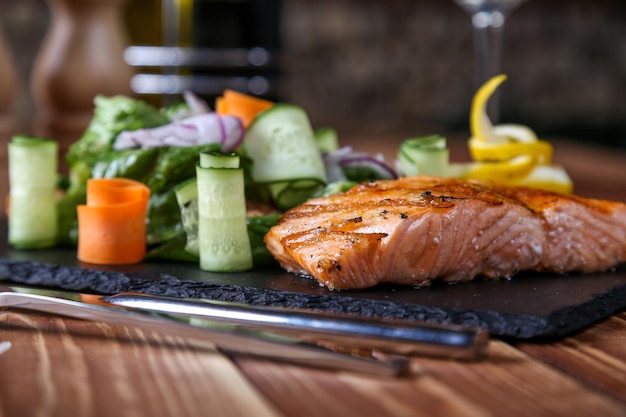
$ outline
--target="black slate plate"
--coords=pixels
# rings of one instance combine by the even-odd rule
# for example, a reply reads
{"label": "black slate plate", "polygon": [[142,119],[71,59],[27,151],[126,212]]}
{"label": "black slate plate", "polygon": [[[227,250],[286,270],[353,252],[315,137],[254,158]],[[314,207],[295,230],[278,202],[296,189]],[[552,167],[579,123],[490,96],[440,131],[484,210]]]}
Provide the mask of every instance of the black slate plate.
{"label": "black slate plate", "polygon": [[559,338],[584,328],[626,307],[626,264],[619,266],[615,271],[582,275],[559,275],[521,274],[509,280],[486,281],[482,280],[457,284],[436,284],[430,287],[416,288],[381,286],[367,290],[334,292],[321,287],[314,280],[287,273],[277,268],[251,272],[226,274],[203,272],[194,264],[154,262],[122,266],[106,266],[79,264],[73,249],[56,249],[36,251],[20,251],[11,249],[5,243],[0,245],[0,280],[69,290],[110,294],[123,291],[137,291],[164,295],[241,302],[250,304],[313,309],[335,312],[443,323],[475,325],[486,327],[493,336],[510,339],[539,340]]}

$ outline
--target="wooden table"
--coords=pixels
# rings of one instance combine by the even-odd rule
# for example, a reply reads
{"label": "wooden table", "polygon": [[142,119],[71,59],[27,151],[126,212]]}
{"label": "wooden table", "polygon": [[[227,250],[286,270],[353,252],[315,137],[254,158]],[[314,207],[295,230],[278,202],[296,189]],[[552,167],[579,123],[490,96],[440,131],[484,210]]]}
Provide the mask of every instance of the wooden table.
{"label": "wooden table", "polygon": [[[288,417],[371,416],[472,416],[564,416],[626,416],[626,312],[621,312],[575,335],[550,344],[513,344],[498,340],[491,341],[485,360],[466,362],[417,357],[412,362],[417,375],[404,378],[377,378],[356,374],[332,372],[250,359],[231,359],[208,347],[199,347],[164,334],[147,333],[134,328],[87,322],[12,309],[0,312],[0,341],[10,341],[10,348],[0,355],[0,416],[103,416],[107,415],[142,416],[284,416]],[[582,195],[626,201],[626,153],[593,148],[556,140],[556,160],[566,166]],[[351,140],[355,147],[366,150],[376,149],[383,141]],[[391,150],[402,138],[385,142]]]}

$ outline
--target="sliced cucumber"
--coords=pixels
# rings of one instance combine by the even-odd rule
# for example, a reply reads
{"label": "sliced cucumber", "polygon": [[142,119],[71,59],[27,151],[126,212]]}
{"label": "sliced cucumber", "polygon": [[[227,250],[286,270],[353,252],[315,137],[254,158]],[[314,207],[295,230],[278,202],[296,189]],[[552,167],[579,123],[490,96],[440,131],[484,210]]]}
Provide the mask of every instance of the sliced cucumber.
{"label": "sliced cucumber", "polygon": [[[199,164],[196,169],[197,176],[198,208],[198,233],[200,268],[207,271],[224,272],[244,271],[251,269],[253,265],[252,254],[246,224],[246,204],[244,190],[244,176],[242,168],[223,168],[223,166],[230,166],[235,160],[239,166],[239,157],[235,155],[212,155],[216,158],[205,158],[199,162],[210,163],[205,166]],[[213,166],[222,166],[218,169]]]}
{"label": "sliced cucumber", "polygon": [[178,185],[174,190],[181,214],[181,220],[186,237],[185,251],[197,257],[199,256],[198,235],[198,199],[197,178],[194,177]]}
{"label": "sliced cucumber", "polygon": [[[185,245],[184,249],[185,253],[189,254],[191,259],[199,259],[198,226],[198,214],[197,181],[196,177],[188,180],[176,187],[175,191],[180,208],[182,222],[185,232]],[[246,217],[247,231],[251,246],[253,261],[253,265],[258,266],[273,264],[276,262],[265,246],[263,239],[265,235],[276,223],[281,216],[280,214],[274,214],[270,215]]]}
{"label": "sliced cucumber", "polygon": [[297,180],[280,182],[269,184],[269,189],[272,195],[277,208],[284,211],[303,203],[312,197],[322,192],[324,185],[323,183],[316,179],[299,179]]}
{"label": "sliced cucumber", "polygon": [[8,145],[9,176],[10,194],[10,212],[8,225],[9,229],[8,240],[11,245],[17,248],[30,249],[52,247],[56,242],[58,225],[57,216],[56,189],[58,161],[58,145],[56,141],[36,137],[20,135],[12,138]]}
{"label": "sliced cucumber", "polygon": [[[199,257],[198,224],[198,191],[197,178],[194,177],[180,184],[174,189],[181,214],[181,220],[186,235],[186,239],[185,251],[194,256]],[[234,158],[214,152],[201,152],[199,158],[200,166],[219,168],[238,168],[239,162],[239,158]]]}
{"label": "sliced cucumber", "polygon": [[303,109],[297,106],[288,104],[278,104],[260,114],[248,129],[244,141],[244,145],[247,155],[253,160],[252,173],[252,178],[255,182],[264,183],[272,183],[306,179],[316,180],[323,184],[327,183],[323,160],[315,142],[313,131],[306,113]]}
{"label": "sliced cucumber", "polygon": [[336,130],[332,128],[325,127],[321,128],[314,129],[314,138],[317,146],[320,152],[325,153],[331,152],[339,149],[338,136]]}
{"label": "sliced cucumber", "polygon": [[199,163],[201,167],[212,168],[240,168],[240,159],[238,155],[234,153],[230,154],[223,154],[219,152],[211,151],[206,152],[200,152],[199,159]]}
{"label": "sliced cucumber", "polygon": [[441,176],[448,176],[449,169],[449,150],[446,143],[446,137],[439,135],[432,135],[428,136],[407,139],[401,144],[398,154],[398,161],[401,169],[406,176],[426,175]]}

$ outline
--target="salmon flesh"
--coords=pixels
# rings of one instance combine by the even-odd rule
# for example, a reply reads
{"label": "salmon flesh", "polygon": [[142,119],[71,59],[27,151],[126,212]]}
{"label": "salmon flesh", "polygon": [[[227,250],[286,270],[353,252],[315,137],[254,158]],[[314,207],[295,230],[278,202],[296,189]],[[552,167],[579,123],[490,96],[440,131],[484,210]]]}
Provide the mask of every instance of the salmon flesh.
{"label": "salmon flesh", "polygon": [[572,272],[584,273],[608,270],[626,261],[626,204],[559,194],[531,188],[507,186],[435,177],[409,177],[396,180],[384,180],[360,184],[347,192],[311,200],[286,212],[280,221],[265,235],[265,243],[272,254],[287,271],[314,277],[321,284],[331,289],[361,289],[384,283],[417,286],[429,285],[434,279],[449,282],[469,281],[479,276],[487,278],[509,278],[521,271]]}

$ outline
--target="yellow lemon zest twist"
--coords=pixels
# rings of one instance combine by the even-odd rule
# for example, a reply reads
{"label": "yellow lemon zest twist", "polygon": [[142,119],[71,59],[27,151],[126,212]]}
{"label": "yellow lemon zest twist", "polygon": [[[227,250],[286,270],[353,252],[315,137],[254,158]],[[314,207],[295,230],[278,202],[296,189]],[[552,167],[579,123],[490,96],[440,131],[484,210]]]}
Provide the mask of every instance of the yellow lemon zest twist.
{"label": "yellow lemon zest twist", "polygon": [[470,119],[470,125],[471,137],[468,142],[468,147],[472,158],[475,162],[468,164],[464,170],[463,177],[491,181],[515,185],[525,185],[565,193],[571,193],[573,189],[572,181],[562,167],[552,164],[553,147],[550,143],[538,139],[534,131],[525,125],[507,124],[493,125],[487,114],[487,106],[489,99],[497,89],[506,79],[506,75],[499,75],[493,77],[478,89],[472,100]]}

